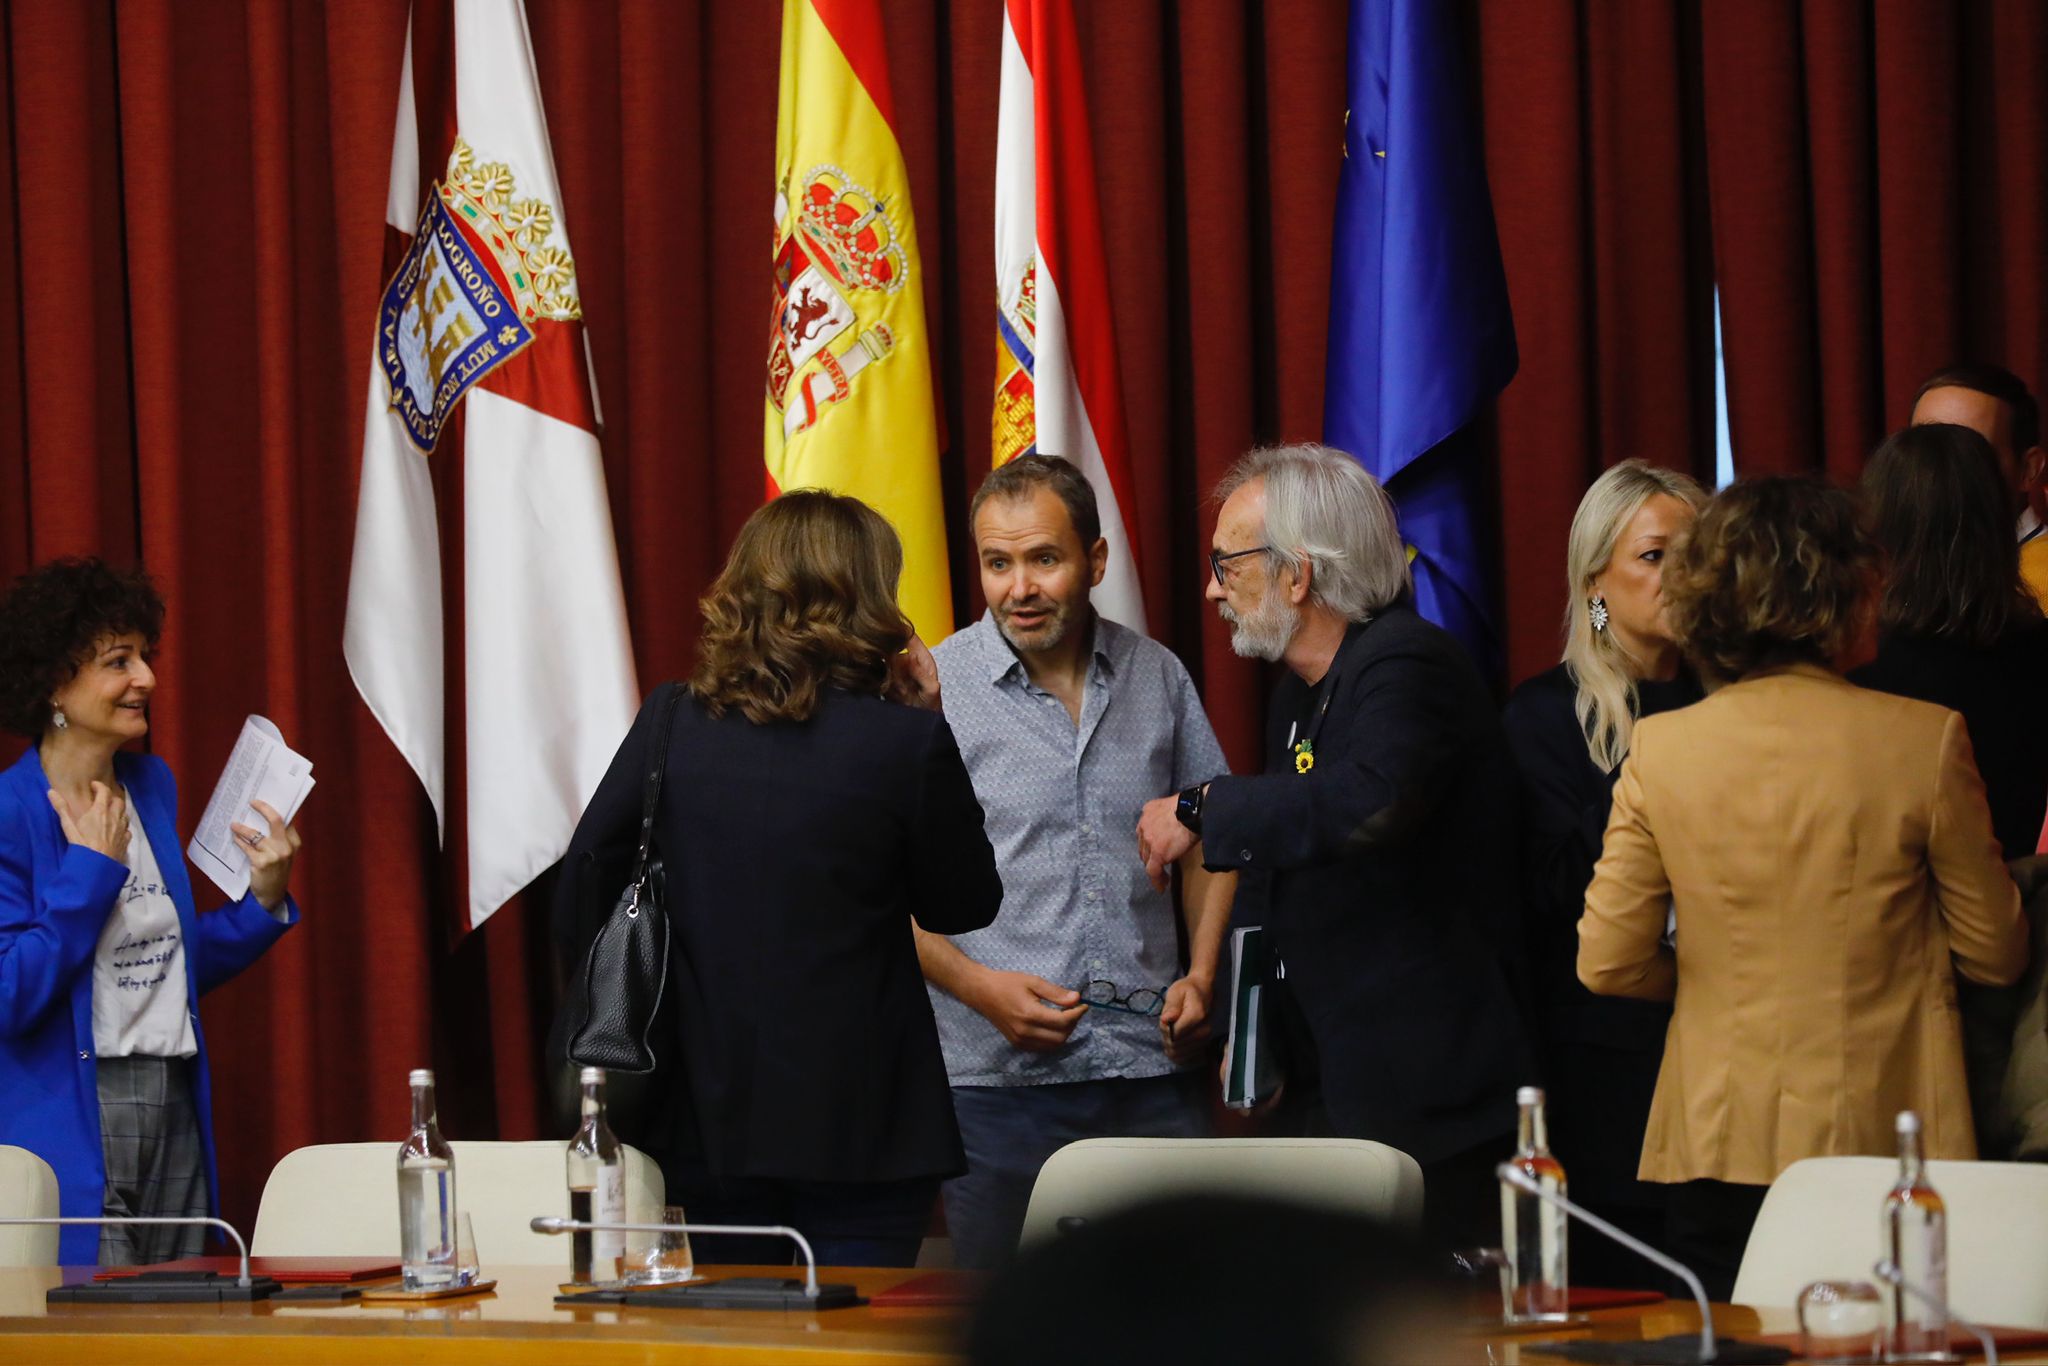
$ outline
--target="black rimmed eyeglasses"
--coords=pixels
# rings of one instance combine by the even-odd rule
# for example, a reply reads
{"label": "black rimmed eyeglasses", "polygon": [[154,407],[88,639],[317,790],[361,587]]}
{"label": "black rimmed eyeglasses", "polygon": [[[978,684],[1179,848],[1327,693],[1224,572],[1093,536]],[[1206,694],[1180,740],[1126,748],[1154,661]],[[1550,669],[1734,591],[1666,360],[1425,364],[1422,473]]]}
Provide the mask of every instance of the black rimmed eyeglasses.
{"label": "black rimmed eyeglasses", "polygon": [[1096,979],[1088,982],[1082,990],[1083,1000],[1091,1007],[1125,1012],[1146,1017],[1155,1017],[1163,1013],[1164,993],[1149,988],[1135,990],[1123,995],[1116,984],[1107,980]]}
{"label": "black rimmed eyeglasses", "polygon": [[1225,562],[1246,556],[1268,552],[1270,547],[1264,545],[1228,553],[1212,548],[1208,555],[1209,564],[1218,586],[1226,586],[1225,571],[1223,567]]}

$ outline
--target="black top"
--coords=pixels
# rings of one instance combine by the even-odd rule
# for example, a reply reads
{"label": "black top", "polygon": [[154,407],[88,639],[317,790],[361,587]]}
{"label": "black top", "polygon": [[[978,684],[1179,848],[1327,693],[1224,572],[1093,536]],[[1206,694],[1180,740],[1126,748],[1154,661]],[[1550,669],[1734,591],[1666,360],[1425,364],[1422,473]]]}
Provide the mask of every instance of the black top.
{"label": "black top", "polygon": [[[958,1174],[965,1165],[933,1017],[917,960],[911,920],[946,935],[983,928],[994,920],[1003,893],[981,810],[950,729],[941,714],[829,689],[809,722],[755,725],[734,711],[714,720],[691,695],[677,707],[655,839],[665,863],[671,928],[678,955],[670,974],[688,1103],[678,1146],[720,1175],[827,1181],[881,1181]],[[646,753],[658,717],[645,705],[578,825],[564,868],[574,870],[585,852],[632,844],[637,833]]]}
{"label": "black top", "polygon": [[1992,648],[1981,649],[1938,637],[1886,634],[1875,661],[1851,672],[1849,678],[1860,686],[1939,704],[1963,714],[1979,771],[1985,784],[1994,830],[2009,860],[2034,853],[2048,807],[2048,720],[2041,707],[2048,694],[2048,623],[2033,623],[2008,635]]}
{"label": "black top", "polygon": [[[1504,720],[1523,784],[1523,876],[1529,947],[1539,966],[1536,976],[1537,1015],[1546,1040],[1561,1037],[1658,1054],[1671,1009],[1666,1004],[1594,995],[1579,983],[1576,970],[1577,928],[1594,867],[1600,855],[1618,771],[1603,773],[1594,763],[1575,709],[1576,689],[1565,665],[1560,664],[1518,686],[1505,708]],[[1638,685],[1637,716],[1646,716],[1692,704],[1705,694],[1695,675],[1685,671],[1672,681],[1647,680]]]}
{"label": "black top", "polygon": [[[1516,1087],[1532,1079],[1532,1062],[1502,961],[1515,929],[1515,798],[1512,760],[1491,698],[1465,651],[1454,639],[1404,606],[1351,628],[1324,679],[1314,689],[1291,673],[1279,684],[1270,709],[1264,776],[1214,779],[1203,810],[1204,857],[1211,867],[1240,870],[1239,921],[1264,920],[1318,1050],[1324,1103],[1338,1134],[1384,1140],[1425,1163],[1449,1157],[1513,1130]],[[1312,740],[1313,766],[1299,772],[1296,741]]]}
{"label": "black top", "polygon": [[[1635,1178],[1672,1009],[1668,1003],[1594,995],[1577,979],[1578,923],[1604,838],[1616,775],[1596,767],[1575,709],[1576,687],[1563,663],[1524,682],[1510,698],[1503,717],[1522,778],[1522,872],[1535,1025],[1539,1033],[1553,1149],[1567,1165],[1575,1193],[1616,1213],[1615,1205],[1652,1205],[1660,1196]],[[1651,715],[1698,702],[1705,693],[1695,675],[1685,671],[1669,682],[1648,680],[1638,685],[1637,716]]]}

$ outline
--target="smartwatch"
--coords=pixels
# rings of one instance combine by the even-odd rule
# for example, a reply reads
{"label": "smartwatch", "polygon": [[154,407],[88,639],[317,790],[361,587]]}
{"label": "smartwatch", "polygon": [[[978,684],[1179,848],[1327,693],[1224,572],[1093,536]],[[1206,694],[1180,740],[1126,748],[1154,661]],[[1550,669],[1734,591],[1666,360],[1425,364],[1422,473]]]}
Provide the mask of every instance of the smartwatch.
{"label": "smartwatch", "polygon": [[1199,784],[1185,789],[1179,794],[1176,807],[1176,816],[1180,823],[1196,835],[1201,836],[1201,817],[1206,785]]}

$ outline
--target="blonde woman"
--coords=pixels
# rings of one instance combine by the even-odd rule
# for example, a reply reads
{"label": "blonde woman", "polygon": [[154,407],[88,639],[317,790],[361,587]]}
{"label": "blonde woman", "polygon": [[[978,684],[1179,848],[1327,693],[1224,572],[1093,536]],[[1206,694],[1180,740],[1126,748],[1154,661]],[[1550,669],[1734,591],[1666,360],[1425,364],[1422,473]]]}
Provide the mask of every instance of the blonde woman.
{"label": "blonde woman", "polygon": [[[1552,1144],[1569,1168],[1574,1196],[1644,1237],[1662,1236],[1662,1190],[1635,1177],[1670,1010],[1667,1004],[1596,997],[1578,982],[1576,928],[1608,818],[1613,784],[1638,717],[1687,705],[1702,696],[1700,684],[1682,660],[1664,612],[1660,574],[1667,545],[1690,526],[1706,495],[1688,476],[1631,459],[1608,470],[1587,490],[1574,517],[1568,545],[1568,596],[1563,662],[1521,685],[1507,705],[1505,723],[1522,772],[1524,791],[1524,890],[1533,962],[1528,982],[1549,1091]],[[1628,1284],[1653,1274],[1639,1260],[1601,1240],[1576,1240],[1572,1252],[1574,1275],[1587,1284]]]}

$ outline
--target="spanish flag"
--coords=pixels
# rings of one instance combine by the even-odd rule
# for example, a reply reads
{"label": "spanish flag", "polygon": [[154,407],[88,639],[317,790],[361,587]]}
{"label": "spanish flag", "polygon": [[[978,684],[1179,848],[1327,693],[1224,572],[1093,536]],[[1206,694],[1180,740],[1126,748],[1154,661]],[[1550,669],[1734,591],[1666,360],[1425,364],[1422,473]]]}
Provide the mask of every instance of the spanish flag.
{"label": "spanish flag", "polygon": [[953,629],[929,343],[908,177],[896,135],[879,0],[784,0],[775,203],[774,309],[768,375],[764,449],[770,497],[787,488],[819,487],[858,497],[889,518],[902,538],[905,562],[899,601],[925,640],[935,643]]}

